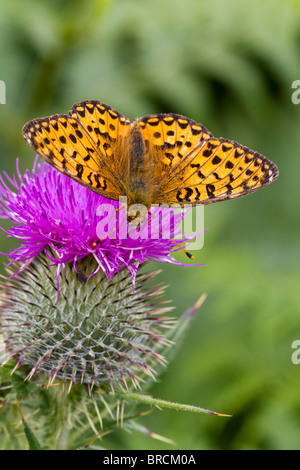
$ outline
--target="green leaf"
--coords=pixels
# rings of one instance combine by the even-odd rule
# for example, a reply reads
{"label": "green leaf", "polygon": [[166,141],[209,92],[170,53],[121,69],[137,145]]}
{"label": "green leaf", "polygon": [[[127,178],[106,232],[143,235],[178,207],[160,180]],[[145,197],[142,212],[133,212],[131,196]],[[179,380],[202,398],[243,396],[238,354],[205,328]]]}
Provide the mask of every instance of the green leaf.
{"label": "green leaf", "polygon": [[42,450],[42,449],[37,439],[32,431],[26,422],[27,421],[23,421],[23,426],[24,430],[29,446],[29,450]]}

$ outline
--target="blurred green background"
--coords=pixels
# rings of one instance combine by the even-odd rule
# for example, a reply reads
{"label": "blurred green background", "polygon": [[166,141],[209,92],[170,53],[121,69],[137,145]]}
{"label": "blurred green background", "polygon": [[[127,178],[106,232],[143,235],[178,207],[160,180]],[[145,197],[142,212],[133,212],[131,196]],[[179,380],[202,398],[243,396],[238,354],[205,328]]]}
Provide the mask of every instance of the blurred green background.
{"label": "blurred green background", "polygon": [[[102,0],[82,1],[0,0],[0,79],[6,83],[6,104],[0,104],[0,166],[11,174],[15,169],[15,159],[19,158],[22,171],[33,166],[34,154],[22,138],[21,129],[25,122],[37,117],[67,112],[76,101],[96,99],[110,105],[132,119],[152,113],[171,112],[182,114],[206,125],[215,135],[235,140],[265,155],[279,165],[280,177],[274,184],[248,197],[205,207],[205,225],[208,229],[203,249],[195,253],[195,263],[205,262],[205,267],[183,267],[163,264],[160,279],[170,285],[167,292],[176,308],[174,314],[178,316],[196,301],[203,291],[208,297],[182,342],[181,348],[174,360],[150,391],[156,397],[199,406],[234,415],[230,418],[158,410],[141,419],[141,423],[153,431],[174,440],[178,449],[300,449],[300,367],[291,362],[292,342],[300,338],[299,212],[300,184],[300,107],[291,102],[293,80],[300,80],[300,0],[156,0]],[[120,431],[107,437],[106,445],[112,449],[172,449],[172,446],[139,434]],[[1,234],[1,251],[6,251],[17,244]],[[1,272],[6,260],[1,256]],[[185,262],[185,258],[179,254],[176,258]]]}

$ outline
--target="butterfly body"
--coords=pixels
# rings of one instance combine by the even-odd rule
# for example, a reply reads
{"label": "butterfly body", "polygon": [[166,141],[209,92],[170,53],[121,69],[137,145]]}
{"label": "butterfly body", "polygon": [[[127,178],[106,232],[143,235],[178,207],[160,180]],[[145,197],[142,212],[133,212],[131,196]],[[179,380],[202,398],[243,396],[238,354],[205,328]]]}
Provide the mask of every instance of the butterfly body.
{"label": "butterfly body", "polygon": [[246,195],[274,181],[278,175],[278,170],[275,164],[262,155],[228,139],[216,138],[203,125],[183,116],[175,114],[159,114],[137,119],[132,123],[121,114],[110,107],[99,102],[91,100],[74,105],[68,115],[56,115],[31,121],[24,126],[23,135],[30,146],[43,158],[58,170],[94,191],[110,199],[118,200],[120,196],[127,196],[127,205],[142,204],[149,210],[152,204],[185,205],[209,204]]}
{"label": "butterfly body", "polygon": [[[119,175],[121,178],[125,176],[124,184],[127,184],[126,191],[128,205],[130,206],[134,204],[143,204],[149,209],[151,205],[152,201],[154,165],[150,155],[145,146],[145,142],[143,138],[137,123],[133,123],[131,127],[128,142],[128,174]],[[124,153],[126,154],[126,149]]]}

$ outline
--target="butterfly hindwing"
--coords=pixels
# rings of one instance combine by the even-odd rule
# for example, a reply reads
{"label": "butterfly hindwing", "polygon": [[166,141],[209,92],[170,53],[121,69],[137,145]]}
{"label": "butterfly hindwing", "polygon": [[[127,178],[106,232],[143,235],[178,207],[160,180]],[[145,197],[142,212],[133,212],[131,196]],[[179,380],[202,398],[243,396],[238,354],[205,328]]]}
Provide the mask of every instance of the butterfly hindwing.
{"label": "butterfly hindwing", "polygon": [[169,175],[158,188],[154,198],[158,202],[163,199],[165,203],[196,204],[208,204],[243,196],[253,192],[275,180],[278,175],[278,169],[272,162],[265,157],[233,141],[226,139],[211,138],[204,141],[200,149],[192,149],[190,153]]}

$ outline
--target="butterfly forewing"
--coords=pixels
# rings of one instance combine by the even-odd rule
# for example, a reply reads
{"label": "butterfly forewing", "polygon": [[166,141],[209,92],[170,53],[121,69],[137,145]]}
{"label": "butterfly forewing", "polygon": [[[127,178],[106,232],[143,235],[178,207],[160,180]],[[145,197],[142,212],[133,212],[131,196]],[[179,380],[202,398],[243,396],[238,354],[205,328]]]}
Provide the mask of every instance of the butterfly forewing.
{"label": "butterfly forewing", "polygon": [[[96,112],[93,118],[87,105],[91,102],[84,102],[73,107],[69,115],[56,115],[46,118],[36,119],[26,124],[23,129],[24,137],[31,147],[50,164],[68,176],[95,191],[109,198],[117,200],[123,192],[111,166],[112,153],[111,148],[114,143],[111,135],[112,131],[108,119],[102,127]],[[79,115],[88,112],[89,119]],[[93,111],[97,107],[93,105]]]}
{"label": "butterfly forewing", "polygon": [[130,127],[130,120],[125,118],[123,115],[110,107],[99,102],[90,100],[73,105],[70,115],[78,120],[82,126],[90,136],[99,152],[106,157],[105,162],[112,172],[118,173],[118,169],[119,155],[116,155],[116,151],[122,146],[122,139],[128,138]]}

